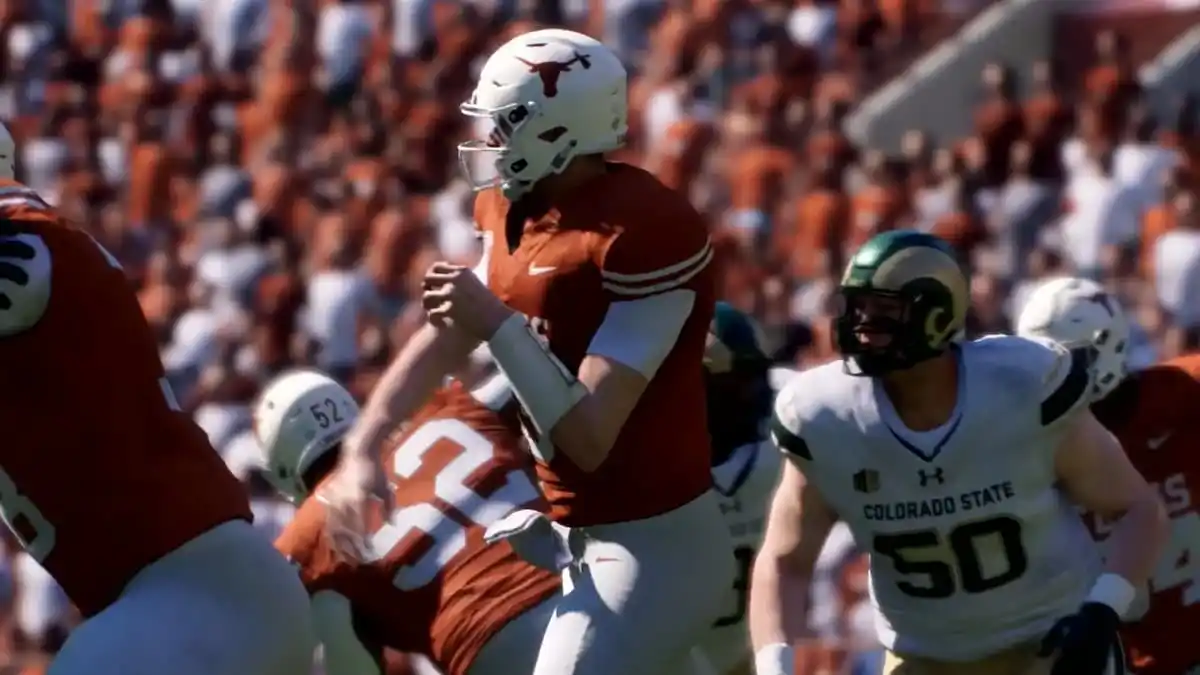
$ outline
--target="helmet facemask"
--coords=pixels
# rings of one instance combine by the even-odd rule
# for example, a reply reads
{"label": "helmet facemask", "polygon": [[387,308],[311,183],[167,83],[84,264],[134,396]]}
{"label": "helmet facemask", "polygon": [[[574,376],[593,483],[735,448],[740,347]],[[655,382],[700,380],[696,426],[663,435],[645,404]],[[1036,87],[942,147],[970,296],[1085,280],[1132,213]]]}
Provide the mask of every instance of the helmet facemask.
{"label": "helmet facemask", "polygon": [[845,362],[847,373],[875,377],[899,370],[905,370],[944,353],[957,330],[948,292],[934,280],[918,279],[907,284],[903,290],[895,291],[864,287],[842,287],[840,295],[842,306],[834,321],[834,333],[836,345]]}
{"label": "helmet facemask", "polygon": [[476,191],[499,187],[507,199],[515,200],[528,193],[538,180],[561,172],[575,156],[578,145],[565,126],[548,126],[537,103],[529,101],[522,103],[514,103],[495,108],[480,106],[471,102],[460,104],[460,112],[466,116],[490,126],[484,136],[485,140],[471,140],[458,144],[460,164],[469,184]]}

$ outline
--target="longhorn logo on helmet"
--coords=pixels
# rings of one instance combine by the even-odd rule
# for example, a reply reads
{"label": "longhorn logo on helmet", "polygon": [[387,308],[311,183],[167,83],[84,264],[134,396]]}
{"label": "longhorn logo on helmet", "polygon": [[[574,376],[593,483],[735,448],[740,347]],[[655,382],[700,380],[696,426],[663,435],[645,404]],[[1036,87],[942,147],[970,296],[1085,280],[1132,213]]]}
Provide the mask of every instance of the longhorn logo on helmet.
{"label": "longhorn logo on helmet", "polygon": [[578,63],[586,70],[591,68],[590,57],[575,52],[574,56],[571,60],[564,62],[551,61],[536,63],[517,56],[519,61],[528,67],[530,72],[538,75],[542,83],[544,95],[549,98],[555,97],[558,92],[558,84],[562,74],[570,71],[572,66]]}

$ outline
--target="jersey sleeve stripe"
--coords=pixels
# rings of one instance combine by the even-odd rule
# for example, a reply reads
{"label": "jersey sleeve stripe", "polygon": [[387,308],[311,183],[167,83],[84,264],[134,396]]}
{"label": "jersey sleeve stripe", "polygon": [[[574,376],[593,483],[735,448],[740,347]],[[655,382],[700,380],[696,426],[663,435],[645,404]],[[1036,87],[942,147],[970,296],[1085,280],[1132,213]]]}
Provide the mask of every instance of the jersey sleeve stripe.
{"label": "jersey sleeve stripe", "polygon": [[811,450],[803,439],[791,431],[779,420],[777,416],[773,415],[770,422],[770,433],[776,446],[786,453],[807,460],[812,460]]}
{"label": "jersey sleeve stripe", "polygon": [[1093,359],[1089,349],[1071,349],[1071,363],[1067,374],[1053,392],[1042,401],[1041,408],[1041,421],[1043,426],[1049,425],[1061,418],[1069,412],[1081,401],[1091,385],[1092,376],[1091,367]]}
{"label": "jersey sleeve stripe", "polygon": [[[616,295],[630,298],[666,292],[684,285],[708,266],[713,257],[713,250],[707,243],[700,253],[684,261],[651,273],[631,275],[622,275],[602,271],[602,288],[607,291]],[[616,278],[623,277],[623,281]],[[630,280],[636,277],[636,281]]]}
{"label": "jersey sleeve stripe", "polygon": [[41,211],[50,209],[49,205],[35,195],[31,195],[25,196],[0,196],[0,209],[14,207],[26,207]]}
{"label": "jersey sleeve stripe", "polygon": [[711,258],[711,240],[707,238],[697,253],[682,261],[651,271],[639,273],[622,273],[606,270],[600,271],[605,281],[628,284],[648,283],[678,274],[691,268],[706,258]]}

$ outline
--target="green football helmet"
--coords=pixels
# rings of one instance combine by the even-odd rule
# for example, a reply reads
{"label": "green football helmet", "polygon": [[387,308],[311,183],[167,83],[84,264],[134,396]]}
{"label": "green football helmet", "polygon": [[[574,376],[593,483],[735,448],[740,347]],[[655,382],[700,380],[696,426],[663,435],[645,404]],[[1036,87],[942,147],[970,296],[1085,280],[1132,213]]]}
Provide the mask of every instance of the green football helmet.
{"label": "green football helmet", "polygon": [[834,326],[836,344],[847,365],[847,371],[868,376],[877,376],[907,368],[944,353],[964,328],[969,304],[968,281],[954,250],[947,242],[931,234],[910,230],[897,230],[876,235],[864,244],[849,262],[840,285],[842,304]]}
{"label": "green football helmet", "polygon": [[712,446],[712,462],[714,466],[723,463],[739,446],[760,441],[762,437],[763,422],[770,414],[773,398],[769,377],[771,361],[764,348],[762,333],[754,319],[724,302],[717,302],[709,332],[704,361],[708,416],[707,422]]}
{"label": "green football helmet", "polygon": [[717,302],[707,338],[704,365],[707,372],[716,375],[739,371],[763,372],[770,366],[770,360],[764,351],[762,331],[754,319],[725,302]]}

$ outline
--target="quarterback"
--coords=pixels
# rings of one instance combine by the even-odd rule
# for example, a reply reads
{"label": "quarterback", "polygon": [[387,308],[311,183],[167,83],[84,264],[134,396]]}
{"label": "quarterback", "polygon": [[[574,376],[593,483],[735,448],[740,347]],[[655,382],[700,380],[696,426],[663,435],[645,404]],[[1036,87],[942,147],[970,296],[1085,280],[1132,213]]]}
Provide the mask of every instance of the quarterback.
{"label": "quarterback", "polygon": [[[523,424],[554,522],[575,532],[556,545],[570,550],[570,557],[556,556],[564,576],[564,596],[547,629],[535,675],[660,674],[682,667],[693,645],[726,610],[726,593],[736,573],[732,549],[711,485],[709,438],[704,424],[705,400],[702,362],[715,295],[707,226],[687,200],[638,167],[606,161],[604,154],[622,147],[627,129],[626,72],[614,53],[596,40],[567,30],[549,29],[521,35],[500,47],[487,61],[463,113],[492,126],[488,139],[459,146],[476,189],[475,217],[485,250],[474,271],[437,262],[426,275],[423,301],[429,319],[384,376],[347,441],[343,465],[322,494],[333,510],[328,531],[352,555],[364,529],[365,498],[377,482],[374,458],[391,421],[407,418],[483,340],[520,399]],[[539,548],[534,541],[555,532],[538,512],[520,512],[491,533]],[[495,172],[481,180],[472,170],[482,157]]]}
{"label": "quarterback", "polygon": [[384,649],[427,655],[445,675],[528,675],[560,587],[559,575],[524,563],[506,543],[484,545],[483,529],[514,509],[525,506],[542,507],[528,455],[518,450],[519,438],[499,412],[508,406],[502,388],[484,387],[473,393],[456,384],[438,392],[384,452],[396,507],[390,514],[380,514],[372,536],[374,556],[359,562],[341,560],[324,535],[325,505],[311,494],[335,466],[343,437],[358,417],[358,408],[348,391],[323,373],[301,370],[280,376],[267,387],[255,408],[255,427],[263,452],[265,477],[285,496],[299,503],[297,514],[275,544],[292,561],[312,596],[313,614],[329,675],[381,675]]}
{"label": "quarterback", "polygon": [[[1171,520],[1167,547],[1149,578],[1148,612],[1144,602],[1127,620],[1120,633],[1138,675],[1191,675],[1200,672],[1200,642],[1179,637],[1178,627],[1200,625],[1200,484],[1200,459],[1195,451],[1200,438],[1200,355],[1187,355],[1129,374],[1126,363],[1130,342],[1130,325],[1120,304],[1093,281],[1063,277],[1046,282],[1032,293],[1018,320],[1018,334],[1054,339],[1069,346],[1089,346],[1096,351],[1092,412],[1121,442],[1133,464],[1158,490]],[[1094,534],[1106,545],[1115,545],[1112,522],[1098,513],[1086,515]]]}
{"label": "quarterback", "polygon": [[[951,248],[935,236],[911,231],[895,231],[873,237],[852,257],[839,287],[844,304],[835,321],[835,340],[843,359],[797,375],[777,397],[771,434],[787,458],[752,579],[750,620],[758,675],[791,673],[790,644],[803,636],[807,591],[817,553],[836,519],[843,519],[870,556],[870,586],[879,638],[888,651],[884,671],[896,675],[991,674],[1113,675],[1124,671],[1117,627],[1151,572],[1166,538],[1166,516],[1156,492],[1129,463],[1121,447],[1087,409],[1093,384],[1090,349],[1069,350],[1055,342],[1005,336],[959,341],[969,301],[967,281]],[[1113,519],[1113,549],[1105,564],[1077,512],[1080,508]]]}
{"label": "quarterback", "polygon": [[782,459],[768,439],[767,428],[773,397],[770,361],[763,349],[759,330],[753,319],[724,302],[717,302],[704,362],[708,403],[708,425],[712,443],[713,488],[720,498],[721,511],[735,545],[734,554],[738,564],[738,572],[726,610],[713,624],[700,646],[713,668],[723,675],[737,675],[751,672],[751,655],[746,617],[750,574],[754,558],[762,539],[766,513],[780,474]]}
{"label": "quarterback", "polygon": [[13,181],[13,144],[8,132],[0,128],[0,375],[0,423],[6,435],[0,451],[0,516],[26,551],[54,577],[87,620],[73,632],[48,670],[50,675],[243,675],[292,675],[310,664],[314,645],[304,589],[286,563],[252,527],[247,496],[200,429],[182,412],[166,381],[154,336],[118,261],[85,232],[66,222],[31,189]]}

